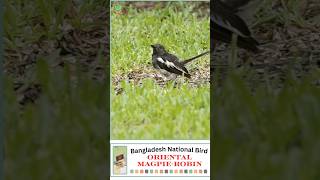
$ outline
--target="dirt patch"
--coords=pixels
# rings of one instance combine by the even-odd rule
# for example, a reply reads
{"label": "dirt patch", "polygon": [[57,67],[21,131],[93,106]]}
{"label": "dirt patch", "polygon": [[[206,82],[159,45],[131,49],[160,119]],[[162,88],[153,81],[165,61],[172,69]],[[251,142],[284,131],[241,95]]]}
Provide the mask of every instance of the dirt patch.
{"label": "dirt patch", "polygon": [[[171,82],[173,81],[171,80],[165,80],[165,78],[158,72],[150,67],[151,68],[133,70],[126,74],[122,74],[118,75],[112,77],[112,83],[113,87],[116,92],[116,94],[118,94],[122,93],[121,82],[124,81],[131,83],[135,85],[140,85],[144,79],[150,79],[152,80],[157,84],[162,87]],[[178,76],[177,81],[182,81],[189,84],[193,88],[201,86],[208,84],[210,84],[210,68],[208,64],[207,66],[203,67],[195,68],[190,70],[191,78],[191,79],[186,78],[184,77]]]}

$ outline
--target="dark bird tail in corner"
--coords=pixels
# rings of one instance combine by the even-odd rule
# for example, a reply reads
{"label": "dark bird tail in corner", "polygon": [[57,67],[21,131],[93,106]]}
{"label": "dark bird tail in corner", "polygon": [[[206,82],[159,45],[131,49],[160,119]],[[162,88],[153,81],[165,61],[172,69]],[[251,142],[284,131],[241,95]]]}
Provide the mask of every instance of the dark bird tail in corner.
{"label": "dark bird tail in corner", "polygon": [[[231,43],[232,41],[232,32],[214,23],[212,23],[211,28],[211,35],[213,38],[212,42],[213,41],[218,40],[216,41],[221,41],[227,43]],[[243,48],[247,50],[251,51],[255,53],[259,52],[259,47],[258,49],[259,43],[255,39],[250,36],[245,37],[241,36],[238,36],[237,43],[238,47]]]}
{"label": "dark bird tail in corner", "polygon": [[229,44],[231,43],[233,34],[236,34],[238,38],[237,41],[237,46],[248,50],[254,52],[259,52],[259,47],[258,49],[259,44],[251,35],[251,33],[246,23],[237,13],[238,7],[248,3],[248,0],[230,0],[227,2],[231,2],[236,7],[231,7],[227,4],[220,0],[214,0],[214,3],[210,4],[211,13],[210,20],[210,33],[211,41],[220,41]]}
{"label": "dark bird tail in corner", "polygon": [[183,61],[181,63],[184,65],[192,61],[205,55],[211,52],[209,51],[202,53],[196,56]]}

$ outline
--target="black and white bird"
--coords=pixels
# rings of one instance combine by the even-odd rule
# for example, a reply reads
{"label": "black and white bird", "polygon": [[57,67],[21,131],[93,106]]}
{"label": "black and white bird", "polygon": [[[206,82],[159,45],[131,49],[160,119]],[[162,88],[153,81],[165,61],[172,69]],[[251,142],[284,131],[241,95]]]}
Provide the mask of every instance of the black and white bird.
{"label": "black and white bird", "polygon": [[179,61],[179,58],[174,55],[169,53],[164,47],[163,45],[159,44],[150,45],[153,49],[152,59],[152,63],[154,68],[159,70],[165,77],[170,79],[174,79],[179,75],[187,77],[187,78],[191,78],[191,76],[189,72],[185,66],[188,63],[196,59],[209,53],[209,51],[205,52],[201,54],[191,58],[184,61]]}
{"label": "black and white bird", "polygon": [[[237,14],[238,10],[239,10],[240,4],[236,4],[232,7],[223,2],[219,0],[214,0],[210,5],[211,13],[210,20],[210,31],[212,46],[214,47],[216,41],[220,41],[226,43],[231,43],[233,34],[237,34],[237,46],[253,52],[257,52],[259,51],[258,47],[259,43],[251,36],[251,33],[247,25],[243,19]],[[247,3],[247,0],[243,0],[241,1],[237,1],[243,3]]]}

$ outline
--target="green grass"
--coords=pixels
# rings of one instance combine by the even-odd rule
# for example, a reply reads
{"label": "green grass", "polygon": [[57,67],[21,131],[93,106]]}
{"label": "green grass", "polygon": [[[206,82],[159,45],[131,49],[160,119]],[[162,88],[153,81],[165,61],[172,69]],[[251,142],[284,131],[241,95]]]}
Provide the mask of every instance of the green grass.
{"label": "green grass", "polygon": [[[113,90],[112,94],[112,110],[111,135],[112,139],[208,139],[210,130],[209,126],[210,122],[209,101],[210,103],[209,85],[198,88],[191,88],[186,82],[182,83],[182,87],[176,88],[169,86],[162,88],[157,85],[154,80],[143,81],[141,85],[135,85],[124,82],[120,83],[123,89],[123,93],[117,96]],[[152,69],[151,60],[152,50],[150,45],[157,43],[163,44],[170,52],[176,55],[183,60],[201,53],[209,49],[209,16],[199,18],[197,13],[193,13],[194,4],[182,3],[167,3],[165,8],[138,11],[132,8],[128,7],[128,14],[116,15],[112,13],[111,20],[111,40],[112,44],[111,49],[111,57],[112,77],[122,76],[133,70],[137,70],[148,71]],[[198,66],[203,67],[210,63],[203,58],[187,68],[192,69]]]}
{"label": "green grass", "polygon": [[209,85],[191,89],[185,84],[178,88],[174,88],[172,83],[164,88],[158,86],[151,80],[147,80],[143,82],[141,86],[137,86],[123,82],[122,87],[124,92],[120,95],[116,95],[112,91],[112,104],[111,117],[112,121],[111,128],[112,139],[135,139],[139,138],[146,139],[209,139],[210,125],[210,111],[209,107],[210,100]]}
{"label": "green grass", "polygon": [[[166,7],[159,9],[141,11],[128,7],[128,14],[118,15],[111,12],[111,51],[112,55],[111,58],[112,76],[122,73],[126,73],[133,69],[140,69],[150,67],[152,50],[150,45],[158,43],[162,44],[172,53],[176,55],[183,60],[206,51],[210,49],[209,28],[209,16],[201,18],[196,17],[198,14],[193,11],[194,6],[187,5],[190,3],[168,3]],[[207,61],[197,61],[201,64],[210,63]]]}

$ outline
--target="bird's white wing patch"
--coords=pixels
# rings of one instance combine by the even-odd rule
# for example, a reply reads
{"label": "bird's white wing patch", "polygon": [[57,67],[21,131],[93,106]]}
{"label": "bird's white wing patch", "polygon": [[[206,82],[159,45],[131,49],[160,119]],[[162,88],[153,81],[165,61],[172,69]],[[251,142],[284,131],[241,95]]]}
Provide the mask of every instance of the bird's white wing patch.
{"label": "bird's white wing patch", "polygon": [[178,66],[177,67],[174,63],[167,61],[166,60],[166,64],[169,68],[170,67],[174,68],[180,71],[185,73],[185,71]]}
{"label": "bird's white wing patch", "polygon": [[160,57],[158,57],[157,60],[162,63],[165,63],[163,59]]}
{"label": "bird's white wing patch", "polygon": [[166,60],[166,64],[168,67],[172,67],[176,68],[176,65],[175,67],[174,63],[167,61]]}
{"label": "bird's white wing patch", "polygon": [[182,72],[186,73],[184,70],[177,66],[172,62],[165,60],[160,57],[157,58],[158,62],[162,63],[168,67],[174,68]]}

